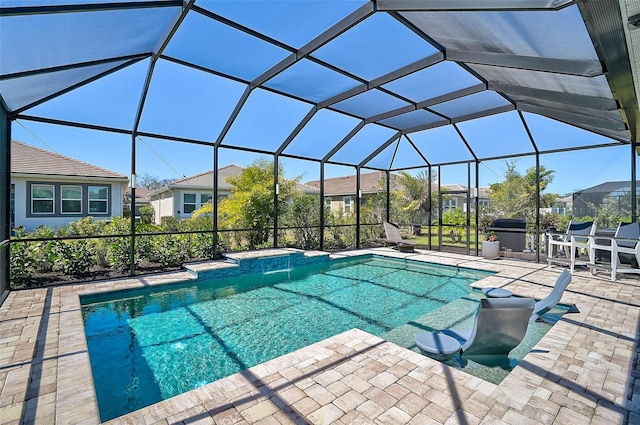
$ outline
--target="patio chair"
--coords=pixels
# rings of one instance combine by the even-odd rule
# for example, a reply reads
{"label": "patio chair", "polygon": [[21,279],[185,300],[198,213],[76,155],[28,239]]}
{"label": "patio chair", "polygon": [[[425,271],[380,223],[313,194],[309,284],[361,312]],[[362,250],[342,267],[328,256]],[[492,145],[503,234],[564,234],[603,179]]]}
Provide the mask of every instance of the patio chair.
{"label": "patio chair", "polygon": [[395,246],[399,251],[406,252],[413,252],[416,245],[416,242],[409,240],[402,239],[400,233],[399,228],[392,224],[384,221],[384,226],[386,237],[384,241],[385,246]]}
{"label": "patio chair", "polygon": [[557,279],[551,292],[543,299],[535,303],[534,309],[532,315],[532,319],[536,320],[543,314],[554,308],[560,301],[565,290],[571,281],[572,277],[569,270],[565,269]]}
{"label": "patio chair", "polygon": [[[571,273],[573,273],[576,265],[589,264],[590,260],[578,260],[579,250],[583,249],[588,250],[589,244],[589,236],[594,236],[596,229],[596,222],[578,222],[570,221],[568,228],[566,233],[547,232],[548,244],[547,258],[549,267],[554,263],[559,263],[570,266]],[[564,252],[564,257],[560,256],[561,252]]]}
{"label": "patio chair", "polygon": [[531,315],[534,310],[535,302],[534,298],[489,298],[480,300],[472,329],[468,330],[454,330],[450,329],[437,332],[427,332],[419,334],[415,337],[415,343],[424,354],[439,360],[449,360],[459,352],[464,356],[507,356],[512,349],[519,345],[526,333]]}
{"label": "patio chair", "polygon": [[[597,268],[607,268],[606,265],[597,262],[596,254],[596,250],[607,251],[610,253],[610,274],[611,281],[615,281],[618,273],[640,273],[640,269],[636,267],[640,264],[640,223],[628,223],[620,222],[613,237],[614,238],[603,236],[589,236],[590,241],[589,252],[589,267],[592,274],[595,274]],[[630,265],[623,265],[620,255],[630,257]]]}

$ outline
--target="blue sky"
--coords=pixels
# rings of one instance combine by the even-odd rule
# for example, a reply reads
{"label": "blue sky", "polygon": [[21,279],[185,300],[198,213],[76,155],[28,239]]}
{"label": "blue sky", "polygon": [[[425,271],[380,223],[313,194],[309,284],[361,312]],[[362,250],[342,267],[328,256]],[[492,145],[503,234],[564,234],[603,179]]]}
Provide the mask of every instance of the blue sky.
{"label": "blue sky", "polygon": [[[167,68],[160,66],[149,93],[140,126],[140,130],[203,140],[215,140],[244,87],[221,79],[198,80],[202,75],[189,70],[186,75],[171,63]],[[147,69],[141,63],[26,111],[31,115],[124,128],[132,128],[141,89],[140,77]],[[131,168],[131,137],[124,135],[21,120],[12,125],[12,138],[129,176]],[[272,149],[276,148],[308,111],[308,105],[288,98],[280,99],[271,93],[261,92],[252,95],[224,140],[227,145]],[[628,145],[546,155],[541,155],[541,165],[556,172],[550,191],[561,195],[609,181],[629,179],[631,158]],[[172,142],[142,136],[137,143],[137,173],[161,178],[176,179],[213,169],[213,148],[206,146]],[[473,149],[486,156],[525,152],[530,149],[529,139],[516,112],[459,123],[459,128]],[[334,112],[320,111],[288,148],[293,153],[321,158],[357,124],[357,120]],[[524,113],[532,135],[541,150],[610,143],[609,139],[540,116]],[[412,142],[436,163],[472,158],[450,125],[410,135]],[[381,143],[394,134],[387,129],[370,126],[365,128],[334,157],[339,160],[354,157],[359,161],[365,158],[371,138]],[[287,178],[301,176],[303,181],[319,179],[320,173],[318,163],[282,158]],[[480,185],[484,186],[502,180],[506,167],[505,160],[483,161],[480,167]],[[219,165],[236,164],[246,166],[258,159],[270,157],[231,149],[220,149]],[[467,165],[444,166],[441,172],[442,183],[467,183]],[[396,162],[406,166],[421,163],[415,151],[404,141],[405,150],[398,149]],[[353,167],[327,166],[326,178],[355,173]],[[536,164],[533,155],[516,159],[518,170],[522,173]],[[372,162],[379,164],[388,163],[395,150],[392,146]]]}
{"label": "blue sky", "polygon": [[[199,13],[189,13],[166,47],[165,55],[197,66],[186,67],[162,58],[156,64],[137,130],[214,143],[247,87],[243,83],[217,74],[233,75],[243,81],[253,81],[292,53],[283,44],[297,50],[368,1],[364,0],[325,3],[316,1],[278,2],[201,1],[198,5],[280,42],[274,44]],[[387,13],[375,13],[264,82],[264,87],[293,95],[289,98],[261,88],[253,89],[222,144],[274,151],[312,109],[312,104],[340,94],[432,56],[438,50]],[[3,35],[22,42],[10,43],[1,67],[9,73],[151,51],[180,8],[163,8],[157,11],[107,11],[97,14],[71,14],[36,25],[24,25],[23,17],[4,20]],[[352,116],[370,117],[458,90],[476,87],[480,81],[453,61],[442,61],[382,85],[331,105],[334,110],[320,109],[285,150],[289,154],[322,158],[361,121]],[[151,63],[146,58],[28,110],[23,114],[129,130],[136,128],[136,116]],[[552,14],[500,12],[494,21],[486,22],[478,15],[478,37],[487,36],[486,29],[522,37],[540,56],[597,59],[577,6],[573,5]],[[50,125],[24,120],[12,126],[12,138],[127,175],[131,173],[131,136]],[[556,173],[549,191],[564,194],[608,181],[629,179],[632,158],[629,146],[541,156],[541,164]],[[213,169],[213,148],[205,146],[143,138],[136,142],[137,172],[165,179],[177,179]],[[411,143],[404,139],[380,153],[371,163],[383,168],[394,158],[393,169],[423,164],[412,143],[434,164],[474,159],[452,126],[442,126],[409,135]],[[457,124],[467,143],[481,157],[516,155],[531,151],[531,143],[517,112],[510,111]],[[17,101],[17,108],[118,65],[124,61],[24,77],[2,83],[6,102]],[[610,144],[609,139],[532,114],[522,113],[540,151]],[[368,153],[395,135],[392,129],[372,123],[363,127],[332,159],[358,163],[366,159]],[[493,92],[485,91],[429,106],[431,110],[450,117],[472,114],[487,108],[509,106],[509,101]],[[382,120],[399,129],[443,121],[443,117],[421,109]],[[318,163],[282,158],[287,177],[302,176],[302,182],[320,178]],[[486,186],[502,179],[506,166],[504,160],[481,162],[479,186]],[[236,164],[246,166],[263,156],[222,148],[218,165]],[[584,93],[604,98],[611,94],[605,76],[597,76],[579,84]],[[467,183],[467,165],[444,166],[441,173],[441,183]],[[552,35],[537,30],[542,18],[560,21]],[[355,172],[352,167],[327,166],[326,178]],[[518,170],[523,173],[535,164],[533,156],[518,158]],[[518,40],[504,38],[494,48],[517,48]],[[48,50],[45,54],[22,54],[29,45]],[[436,27],[446,25],[450,16],[444,12],[441,20],[427,21]],[[348,73],[341,73],[319,64],[323,61]],[[25,16],[32,23],[41,21]]]}
{"label": "blue sky", "polygon": [[[12,138],[129,176],[131,164],[131,141],[130,136],[52,125],[22,120],[12,125]],[[549,191],[563,194],[613,180],[628,180],[631,159],[629,146],[593,149],[541,156],[541,165],[555,171],[555,178]],[[163,141],[144,137],[136,145],[138,158],[137,167],[138,174],[147,174],[161,178],[177,179],[212,169],[213,149],[209,147]],[[319,179],[319,167],[317,163],[281,157],[287,177],[303,176],[302,181]],[[480,185],[485,186],[502,179],[506,166],[504,159],[480,163]],[[231,164],[248,165],[257,159],[270,157],[229,149],[220,149],[220,166]],[[442,183],[466,183],[466,164],[442,167]],[[326,178],[353,173],[353,167],[328,165],[325,170]],[[516,159],[518,169],[522,172],[536,164],[533,155]],[[493,136],[489,134],[484,137],[488,140]]]}

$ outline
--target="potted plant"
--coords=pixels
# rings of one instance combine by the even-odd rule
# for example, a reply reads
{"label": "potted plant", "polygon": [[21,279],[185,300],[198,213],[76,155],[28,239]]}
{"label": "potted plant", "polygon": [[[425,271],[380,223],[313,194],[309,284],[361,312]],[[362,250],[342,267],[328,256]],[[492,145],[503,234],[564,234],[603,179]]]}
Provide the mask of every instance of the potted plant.
{"label": "potted plant", "polygon": [[500,244],[497,236],[494,232],[490,232],[485,235],[485,238],[482,243],[482,254],[483,258],[488,259],[495,259],[499,258],[500,254]]}

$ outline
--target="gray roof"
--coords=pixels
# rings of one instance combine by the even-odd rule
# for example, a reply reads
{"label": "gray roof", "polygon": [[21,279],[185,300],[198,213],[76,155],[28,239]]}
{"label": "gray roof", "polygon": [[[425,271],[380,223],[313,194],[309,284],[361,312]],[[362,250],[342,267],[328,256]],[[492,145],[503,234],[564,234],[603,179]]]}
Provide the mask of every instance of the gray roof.
{"label": "gray roof", "polygon": [[[171,182],[168,186],[170,188],[212,188],[214,183],[214,174],[213,169],[202,173]],[[234,177],[240,175],[245,168],[239,165],[231,164],[218,169],[218,189],[230,190],[231,186],[227,180],[230,177]]]}
{"label": "gray roof", "polygon": [[[610,193],[624,189],[630,192],[631,190],[631,182],[627,181],[615,181],[611,182],[607,182],[591,187],[581,190],[576,191],[575,193]],[[638,182],[638,188],[640,188],[640,182]]]}
{"label": "gray roof", "polygon": [[48,175],[70,176],[88,178],[100,178],[126,180],[128,177],[118,173],[84,162],[53,152],[42,149],[14,140],[11,145],[11,172],[15,174]]}

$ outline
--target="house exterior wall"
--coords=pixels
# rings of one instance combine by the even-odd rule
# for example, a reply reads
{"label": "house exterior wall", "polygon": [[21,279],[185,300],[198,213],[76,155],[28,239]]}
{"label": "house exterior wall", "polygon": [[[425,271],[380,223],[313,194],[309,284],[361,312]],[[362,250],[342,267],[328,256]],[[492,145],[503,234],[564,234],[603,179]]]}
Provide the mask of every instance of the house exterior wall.
{"label": "house exterior wall", "polygon": [[[155,196],[150,202],[155,211],[154,216],[154,223],[161,224],[161,217],[171,216],[179,219],[183,219],[192,217],[192,212],[185,212],[184,194],[195,195],[195,209],[198,209],[213,197],[212,189],[193,189],[173,188],[173,189],[165,191]],[[218,194],[218,202],[223,198],[229,195],[229,191],[220,191]]]}
{"label": "house exterior wall", "polygon": [[161,194],[165,198],[156,198],[150,201],[150,203],[154,209],[154,223],[160,225],[162,217],[169,216],[174,216],[174,201],[173,192],[168,191]]}
{"label": "house exterior wall", "polygon": [[[26,231],[32,231],[41,226],[62,227],[83,217],[92,216],[97,220],[123,216],[123,196],[126,182],[84,179],[77,180],[60,176],[45,177],[31,176],[26,177],[18,176],[12,176],[11,182],[14,186],[14,207],[15,227],[23,226]],[[83,194],[83,206],[82,213],[76,214],[60,214],[60,197],[57,193],[54,199],[54,214],[33,214],[31,210],[30,186],[34,184],[50,184],[56,187],[63,185],[78,185],[84,187],[92,185],[101,186],[107,186],[109,190],[108,198],[109,202],[106,214],[90,214],[87,208],[88,200]]]}

